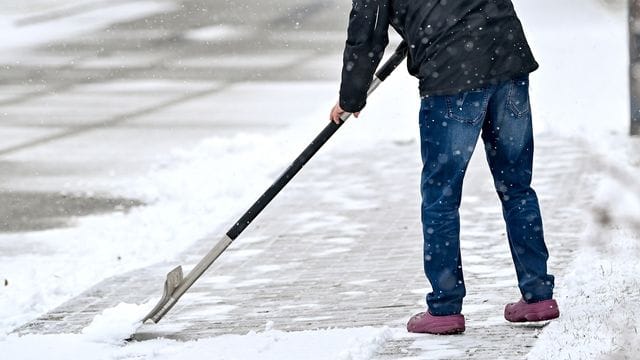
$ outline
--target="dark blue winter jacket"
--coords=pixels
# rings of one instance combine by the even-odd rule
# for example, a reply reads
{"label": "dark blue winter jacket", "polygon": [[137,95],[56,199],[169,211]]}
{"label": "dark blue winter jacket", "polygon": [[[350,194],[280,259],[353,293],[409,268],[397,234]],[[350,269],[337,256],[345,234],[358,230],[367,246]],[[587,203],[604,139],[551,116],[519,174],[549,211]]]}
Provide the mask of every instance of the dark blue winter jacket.
{"label": "dark blue winter jacket", "polygon": [[538,67],[527,42],[520,22],[510,0],[353,0],[343,61],[342,80],[340,91],[340,106],[349,113],[359,111],[365,106],[367,89],[388,43],[388,30],[390,24],[409,45],[408,66],[409,73],[419,78],[420,95],[449,95],[503,81],[515,76],[532,72]]}

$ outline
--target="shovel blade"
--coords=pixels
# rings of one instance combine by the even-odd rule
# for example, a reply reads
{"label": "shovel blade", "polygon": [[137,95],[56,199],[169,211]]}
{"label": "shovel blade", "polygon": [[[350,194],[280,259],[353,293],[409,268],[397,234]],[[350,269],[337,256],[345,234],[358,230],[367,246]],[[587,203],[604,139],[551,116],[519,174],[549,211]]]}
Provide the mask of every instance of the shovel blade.
{"label": "shovel blade", "polygon": [[172,296],[175,290],[183,282],[183,274],[182,267],[178,266],[167,274],[164,285],[164,289],[162,297],[156,305],[143,319],[143,323],[151,322],[156,323],[171,309],[177,300]]}

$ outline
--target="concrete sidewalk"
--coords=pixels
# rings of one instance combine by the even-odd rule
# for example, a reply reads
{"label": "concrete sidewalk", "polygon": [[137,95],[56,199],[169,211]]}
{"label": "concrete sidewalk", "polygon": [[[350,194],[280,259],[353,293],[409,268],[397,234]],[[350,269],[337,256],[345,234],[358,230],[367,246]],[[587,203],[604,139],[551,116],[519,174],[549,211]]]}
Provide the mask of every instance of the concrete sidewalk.
{"label": "concrete sidewalk", "polygon": [[[342,153],[338,148],[315,159],[284,192],[229,249],[166,317],[157,325],[143,326],[133,338],[140,340],[162,337],[190,340],[232,333],[237,334],[263,330],[267,326],[288,331],[336,327],[387,326],[400,330],[378,355],[380,359],[410,358],[521,359],[534,344],[540,325],[517,326],[507,323],[501,315],[505,303],[519,298],[498,202],[482,154],[477,150],[467,176],[462,212],[462,252],[468,292],[463,311],[467,318],[467,331],[463,336],[443,337],[409,335],[401,330],[412,313],[422,310],[428,285],[422,273],[418,183],[419,165],[417,143],[401,144],[390,142],[356,153]],[[578,210],[587,192],[576,191],[587,166],[584,149],[567,139],[539,136],[537,148],[536,188],[540,196],[551,258],[550,266],[560,285],[583,224]],[[38,320],[19,329],[19,333],[48,333],[79,332],[102,310],[122,302],[141,302],[160,294],[164,274],[175,264],[163,264],[110,279]],[[223,229],[217,229],[210,238],[202,240],[183,254],[181,261],[193,265],[207,252]]]}

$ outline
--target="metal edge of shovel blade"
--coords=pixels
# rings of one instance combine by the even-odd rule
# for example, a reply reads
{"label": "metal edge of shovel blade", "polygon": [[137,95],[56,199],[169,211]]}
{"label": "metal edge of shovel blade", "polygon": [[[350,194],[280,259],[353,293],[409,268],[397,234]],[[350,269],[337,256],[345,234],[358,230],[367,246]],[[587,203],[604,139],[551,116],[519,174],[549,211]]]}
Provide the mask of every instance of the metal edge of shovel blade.
{"label": "metal edge of shovel blade", "polygon": [[173,294],[176,288],[182,283],[183,279],[183,275],[182,266],[178,266],[169,272],[166,277],[163,294],[161,298],[154,308],[143,318],[142,322],[145,323],[150,320],[151,322],[156,323],[161,319],[166,311],[158,316],[157,316],[166,306],[171,300]]}

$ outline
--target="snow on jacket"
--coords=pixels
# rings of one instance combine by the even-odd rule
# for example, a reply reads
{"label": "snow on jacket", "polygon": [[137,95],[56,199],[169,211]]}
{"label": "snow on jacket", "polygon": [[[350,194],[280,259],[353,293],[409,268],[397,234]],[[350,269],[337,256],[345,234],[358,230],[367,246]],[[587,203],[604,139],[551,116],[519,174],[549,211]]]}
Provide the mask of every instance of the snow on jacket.
{"label": "snow on jacket", "polygon": [[340,107],[349,112],[357,112],[365,106],[367,89],[388,43],[388,30],[391,25],[409,45],[408,64],[409,73],[418,78],[421,96],[434,95],[449,95],[499,82],[534,71],[538,66],[527,42],[520,22],[510,0],[354,0],[350,14],[343,60],[342,79],[340,90]]}

